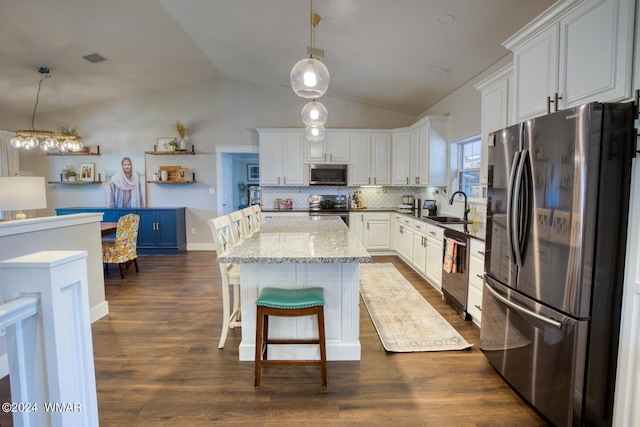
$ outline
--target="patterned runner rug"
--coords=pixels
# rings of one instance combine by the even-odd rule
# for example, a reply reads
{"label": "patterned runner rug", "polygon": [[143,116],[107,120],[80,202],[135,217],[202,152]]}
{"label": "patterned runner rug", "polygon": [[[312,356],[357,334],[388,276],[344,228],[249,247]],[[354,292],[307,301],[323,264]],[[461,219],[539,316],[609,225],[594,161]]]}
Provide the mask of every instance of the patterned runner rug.
{"label": "patterned runner rug", "polygon": [[360,264],[360,292],[367,309],[384,347],[389,352],[411,352],[457,350],[466,349],[472,347],[422,296],[402,275],[391,263],[377,264]]}

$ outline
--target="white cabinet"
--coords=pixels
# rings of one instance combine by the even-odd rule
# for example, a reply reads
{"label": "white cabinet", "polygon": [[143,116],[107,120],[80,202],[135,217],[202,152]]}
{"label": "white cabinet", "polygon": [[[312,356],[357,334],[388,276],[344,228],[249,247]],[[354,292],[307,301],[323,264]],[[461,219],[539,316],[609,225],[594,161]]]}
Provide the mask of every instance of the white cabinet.
{"label": "white cabinet", "polygon": [[311,163],[335,163],[346,164],[350,162],[350,133],[348,132],[327,130],[325,138],[322,141],[308,142],[306,158],[306,162]]}
{"label": "white cabinet", "polygon": [[364,244],[364,213],[356,212],[349,212],[349,228],[352,233],[358,238],[358,240]]}
{"label": "white cabinet", "polygon": [[393,133],[392,152],[392,185],[429,186],[447,186],[447,180],[448,140],[449,136],[449,117],[428,116],[417,123],[409,129],[398,130]]}
{"label": "white cabinet", "polygon": [[441,290],[442,284],[443,251],[443,244],[444,228],[430,224],[426,224],[426,240],[427,248],[425,270],[425,275],[427,279],[436,289]]}
{"label": "white cabinet", "polygon": [[407,130],[400,131],[394,131],[392,134],[391,152],[392,185],[397,186],[405,186],[410,185],[410,165],[411,135],[411,131]]}
{"label": "white cabinet", "polygon": [[388,250],[392,248],[391,237],[391,212],[369,212],[365,213],[355,212],[350,212],[349,217],[349,227],[351,231],[363,244],[367,250]]}
{"label": "white cabinet", "polygon": [[394,237],[395,245],[398,255],[406,262],[411,265],[413,260],[413,219],[405,215],[396,214],[395,234]]}
{"label": "white cabinet", "polygon": [[482,297],[484,278],[484,252],[485,246],[483,242],[476,239],[470,239],[469,276],[467,304],[467,311],[476,325],[481,326],[482,304]]}
{"label": "white cabinet", "polygon": [[511,104],[509,101],[511,91],[510,87],[512,82],[513,68],[512,64],[509,64],[476,85],[475,88],[481,92],[481,145],[482,149],[481,156],[480,186],[488,186],[488,134],[497,130],[502,129],[511,124],[511,116],[510,112]]}
{"label": "white cabinet", "polygon": [[412,248],[413,252],[412,257],[412,262],[414,269],[422,275],[426,275],[427,247],[426,229],[427,225],[420,221],[414,221],[413,236],[413,243]]}
{"label": "white cabinet", "polygon": [[[514,79],[515,123],[546,114],[548,110],[555,111],[593,101],[620,101],[631,97],[631,78],[633,44],[634,0],[587,0],[578,2],[559,2],[508,40],[503,45],[514,52]],[[548,105],[547,96],[553,106]]]}
{"label": "white cabinet", "polygon": [[391,179],[390,157],[391,137],[391,132],[356,132],[351,134],[350,140],[351,146],[351,164],[349,172],[349,185],[391,185]]}
{"label": "white cabinet", "polygon": [[267,186],[301,186],[308,185],[308,172],[304,165],[304,135],[302,130],[288,131],[266,131],[258,130],[259,136],[259,153],[260,175],[260,184]]}
{"label": "white cabinet", "polygon": [[412,132],[412,148],[411,152],[412,166],[412,170],[416,175],[416,185],[421,186],[432,186],[442,187],[448,185],[447,172],[448,155],[449,141],[449,117],[429,116],[417,123],[418,135],[417,143],[414,144],[415,137]]}

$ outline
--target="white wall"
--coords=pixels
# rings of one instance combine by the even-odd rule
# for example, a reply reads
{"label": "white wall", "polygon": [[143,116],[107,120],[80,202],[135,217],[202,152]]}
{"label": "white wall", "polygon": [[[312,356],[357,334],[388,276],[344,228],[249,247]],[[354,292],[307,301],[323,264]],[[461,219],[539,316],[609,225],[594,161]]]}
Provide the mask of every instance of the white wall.
{"label": "white wall", "polygon": [[[158,92],[132,95],[128,98],[71,109],[38,117],[39,127],[55,129],[58,124],[75,126],[86,144],[94,151],[99,144],[102,153],[118,151],[152,151],[157,137],[177,136],[173,127],[177,118],[186,124],[189,148],[193,143],[199,156],[146,156],[146,169],[149,176],[161,165],[181,165],[196,173],[197,184],[181,185],[147,184],[147,201],[149,207],[187,206],[187,243],[208,243],[212,240],[206,220],[216,215],[216,195],[209,195],[209,187],[216,187],[215,158],[214,147],[218,145],[257,145],[257,134],[254,129],[260,127],[302,127],[300,111],[307,100],[296,96],[289,87],[272,87],[239,81],[231,78],[219,77],[185,84]],[[390,128],[407,126],[416,121],[416,116],[324,96],[322,100],[329,112],[328,128]],[[96,162],[96,170],[105,181],[105,156],[59,157],[48,156],[40,152],[23,152],[19,156],[22,171],[31,171],[50,180],[59,180],[60,171],[65,164],[71,164],[78,168],[81,162]],[[105,206],[104,196],[107,184],[87,186],[48,185],[48,214],[53,214],[56,207],[84,206]],[[0,116],[0,128],[15,129],[28,127],[29,117],[20,123],[14,118],[7,121]],[[192,228],[196,229],[195,236],[190,233]]]}
{"label": "white wall", "polygon": [[481,81],[512,61],[512,54],[509,53],[490,67],[466,83],[425,111],[420,117],[427,115],[450,115],[450,142],[456,142],[480,134],[481,128],[481,93],[475,89],[474,85]]}

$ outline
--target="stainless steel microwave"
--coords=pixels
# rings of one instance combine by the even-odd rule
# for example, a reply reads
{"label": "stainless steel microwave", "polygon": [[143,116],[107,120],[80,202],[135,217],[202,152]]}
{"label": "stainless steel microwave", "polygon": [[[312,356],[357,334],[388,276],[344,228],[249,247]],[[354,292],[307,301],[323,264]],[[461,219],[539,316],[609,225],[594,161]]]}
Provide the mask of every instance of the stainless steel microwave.
{"label": "stainless steel microwave", "polygon": [[322,185],[345,186],[347,185],[347,164],[310,164],[309,167],[310,172],[309,176],[310,180],[309,185]]}

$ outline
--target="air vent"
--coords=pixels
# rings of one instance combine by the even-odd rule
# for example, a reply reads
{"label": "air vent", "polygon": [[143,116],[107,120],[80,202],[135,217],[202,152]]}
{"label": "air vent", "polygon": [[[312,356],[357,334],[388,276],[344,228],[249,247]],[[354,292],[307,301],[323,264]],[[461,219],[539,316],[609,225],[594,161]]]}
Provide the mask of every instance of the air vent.
{"label": "air vent", "polygon": [[102,62],[107,60],[106,58],[101,55],[97,53],[92,53],[94,54],[91,54],[83,56],[84,59],[92,63],[97,63]]}
{"label": "air vent", "polygon": [[307,54],[316,58],[326,58],[324,49],[314,48],[312,49],[311,47],[307,46]]}

